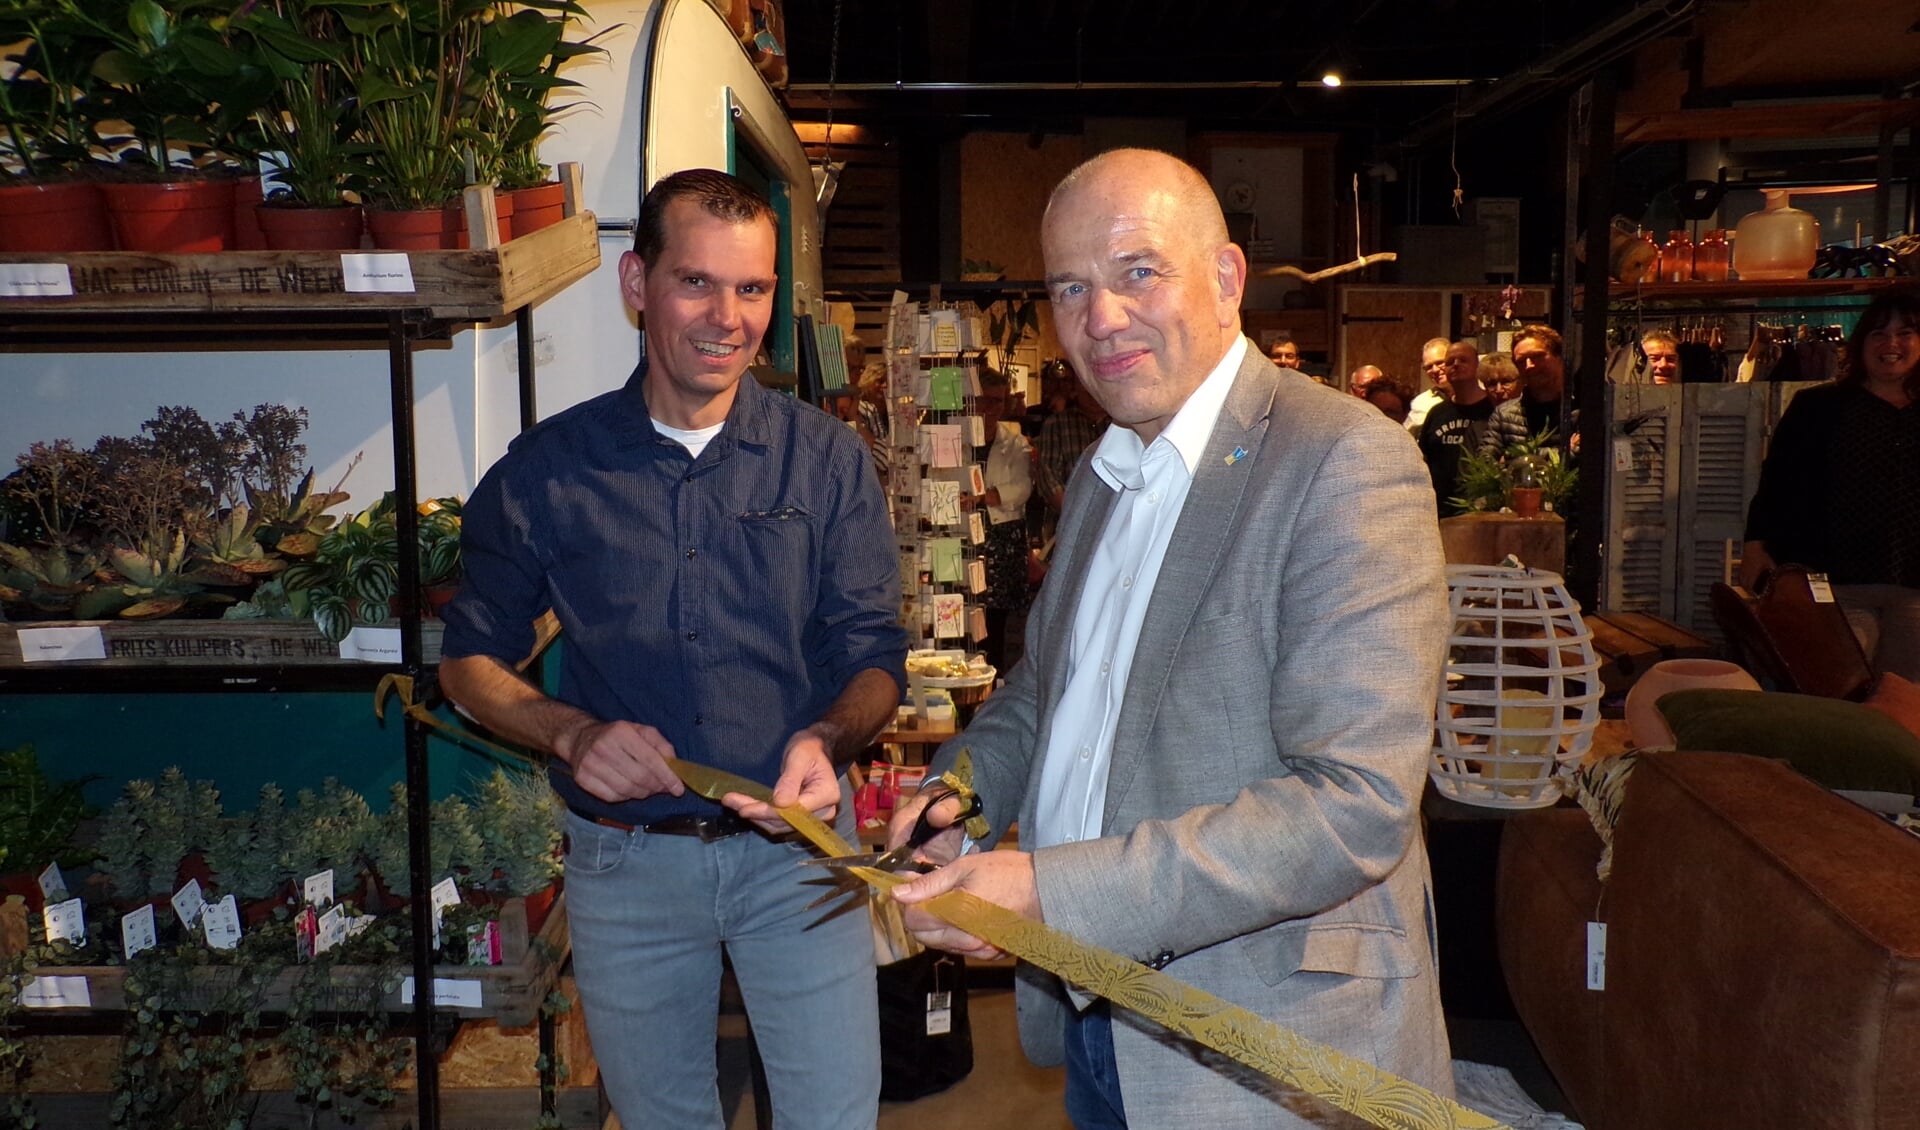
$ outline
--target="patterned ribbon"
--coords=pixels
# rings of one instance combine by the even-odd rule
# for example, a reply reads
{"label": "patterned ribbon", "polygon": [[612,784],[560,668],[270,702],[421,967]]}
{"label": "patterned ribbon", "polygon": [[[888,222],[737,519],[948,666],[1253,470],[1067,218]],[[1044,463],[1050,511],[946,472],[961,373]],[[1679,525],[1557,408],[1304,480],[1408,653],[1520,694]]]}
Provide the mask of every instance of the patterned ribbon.
{"label": "patterned ribbon", "polygon": [[[1356,1058],[1316,1042],[1120,954],[1088,943],[963,891],[951,891],[920,905],[941,919],[998,948],[1307,1094],[1386,1130],[1510,1130],[1503,1124]],[[669,764],[689,789],[712,801],[734,792],[771,804],[772,790],[756,782],[697,763],[674,759]],[[376,693],[376,713],[390,688],[399,692],[408,716],[466,742],[524,760],[528,754],[492,743],[445,723],[413,702],[411,680],[389,675]],[[808,810],[793,805],[776,810],[800,835],[829,857],[856,854],[856,849]],[[870,868],[848,868],[882,894],[911,878]]]}

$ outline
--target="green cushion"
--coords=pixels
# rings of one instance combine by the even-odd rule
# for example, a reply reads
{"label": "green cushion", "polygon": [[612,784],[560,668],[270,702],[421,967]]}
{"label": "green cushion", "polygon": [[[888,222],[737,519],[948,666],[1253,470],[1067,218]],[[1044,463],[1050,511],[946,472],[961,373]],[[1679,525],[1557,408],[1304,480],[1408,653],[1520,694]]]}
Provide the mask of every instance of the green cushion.
{"label": "green cushion", "polygon": [[1670,692],[1655,703],[1675,735],[1677,749],[1741,753],[1787,761],[1795,770],[1830,789],[1859,790],[1909,794],[1920,793],[1920,739],[1883,714],[1846,700],[1764,691],[1697,689]]}

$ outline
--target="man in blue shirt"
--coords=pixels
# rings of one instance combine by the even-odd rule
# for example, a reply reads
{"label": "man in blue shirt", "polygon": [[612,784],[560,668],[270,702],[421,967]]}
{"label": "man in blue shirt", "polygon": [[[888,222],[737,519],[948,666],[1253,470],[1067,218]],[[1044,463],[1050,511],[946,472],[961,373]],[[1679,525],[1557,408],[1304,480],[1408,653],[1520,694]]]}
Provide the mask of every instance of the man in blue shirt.
{"label": "man in blue shirt", "polygon": [[[734,794],[721,808],[686,791],[667,763],[680,756],[770,784],[777,806],[797,803],[853,832],[843,769],[891,717],[905,681],[897,566],[884,498],[857,436],[822,412],[742,378],[774,314],[776,220],[764,198],[731,176],[701,169],[665,177],[643,200],[635,248],[619,264],[623,298],[645,318],[646,354],[627,386],[560,413],[518,438],[464,508],[465,586],[447,613],[440,681],[448,695],[494,731],[552,755],[551,781],[568,806],[568,903],[578,985],[609,1097],[627,1127],[721,1128],[713,1053],[723,950],[734,964],[782,1125],[838,1130],[875,1124],[879,1081],[877,1009],[868,916],[805,910],[819,890],[795,864],[808,854],[771,807]],[[532,620],[550,607],[566,630],[557,698],[519,679],[512,665],[532,648]]]}

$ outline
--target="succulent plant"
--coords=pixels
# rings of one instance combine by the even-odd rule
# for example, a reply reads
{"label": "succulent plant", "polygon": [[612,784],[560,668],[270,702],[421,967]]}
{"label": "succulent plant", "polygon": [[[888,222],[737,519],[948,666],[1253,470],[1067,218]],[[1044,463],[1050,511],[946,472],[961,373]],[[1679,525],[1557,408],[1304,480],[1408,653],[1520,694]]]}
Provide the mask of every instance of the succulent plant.
{"label": "succulent plant", "polygon": [[327,778],[319,792],[303,789],[297,795],[297,806],[292,818],[294,831],[292,857],[296,879],[330,868],[335,871],[336,890],[350,889],[353,876],[357,874],[373,820],[368,804],[358,792],[341,785],[335,778]]}
{"label": "succulent plant", "polygon": [[543,889],[561,874],[562,866],[558,852],[561,838],[560,804],[545,780],[537,774],[496,769],[493,775],[482,782],[475,808],[476,825],[486,848],[490,871],[499,871],[497,886],[512,895],[528,895]]}
{"label": "succulent plant", "polygon": [[224,835],[204,847],[209,864],[216,874],[223,890],[247,901],[271,897],[294,877],[292,826],[286,810],[283,790],[271,782],[261,787],[256,808],[227,822]]}
{"label": "succulent plant", "polygon": [[[485,864],[485,845],[473,821],[473,812],[465,800],[457,795],[443,798],[430,806],[430,841],[431,877],[434,881],[463,869],[476,870]],[[369,841],[369,856],[387,891],[403,897],[410,892],[412,877],[407,805],[408,790],[404,782],[397,782],[390,787],[390,802],[387,811],[375,818]]]}

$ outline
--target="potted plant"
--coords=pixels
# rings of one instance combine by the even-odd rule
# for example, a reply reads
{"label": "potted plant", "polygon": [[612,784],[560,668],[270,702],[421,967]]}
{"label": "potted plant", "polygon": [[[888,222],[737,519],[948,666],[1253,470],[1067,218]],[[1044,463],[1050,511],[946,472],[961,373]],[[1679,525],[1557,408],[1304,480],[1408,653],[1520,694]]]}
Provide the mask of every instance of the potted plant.
{"label": "potted plant", "polygon": [[344,639],[355,623],[375,626],[390,616],[392,599],[398,590],[398,534],[392,515],[389,499],[329,528],[319,539],[312,560],[294,563],[284,574],[284,582],[297,614],[310,615],[323,635],[334,641]]}
{"label": "potted plant", "polygon": [[326,778],[320,791],[304,789],[297,794],[297,804],[292,816],[292,855],[295,882],[330,867],[334,872],[336,893],[342,896],[358,887],[361,867],[373,817],[363,796],[332,778]]}
{"label": "potted plant", "polygon": [[462,573],[461,534],[461,500],[456,497],[444,497],[419,503],[418,533],[422,606],[429,615],[436,617],[457,592]]}
{"label": "potted plant", "polygon": [[223,832],[206,845],[205,855],[223,893],[234,894],[241,907],[243,924],[256,925],[270,917],[276,906],[284,904],[295,876],[293,826],[286,808],[283,790],[271,782],[261,786],[257,807],[226,822]]}
{"label": "potted plant", "polygon": [[63,15],[56,3],[21,0],[0,11],[0,44],[18,44],[16,52],[0,57],[0,251],[47,252],[113,250],[100,187],[82,174],[94,163],[95,134],[82,106],[95,82],[89,64],[99,49],[84,24]]}
{"label": "potted plant", "polygon": [[563,867],[559,853],[562,833],[559,801],[542,775],[497,767],[493,775],[482,782],[475,806],[475,822],[483,841],[493,877],[489,887],[505,896],[526,896],[530,931],[538,932],[550,908]]}
{"label": "potted plant", "polygon": [[125,122],[133,134],[105,142],[117,151],[126,180],[104,186],[117,241],[122,249],[159,252],[224,251],[233,241],[234,180],[226,160],[234,132],[264,99],[270,79],[227,40],[227,5],[219,0],[170,0],[171,10],[155,0],[105,0],[99,3],[68,3],[65,7],[101,37],[107,48],[93,60],[92,71],[102,85],[88,104],[93,123]]}
{"label": "potted plant", "polygon": [[94,777],[57,782],[46,775],[31,744],[0,753],[0,779],[9,783],[0,793],[0,895],[20,894],[37,913],[44,899],[37,877],[49,862],[71,867],[86,861],[84,855],[76,855],[72,842],[80,821],[89,811],[81,791]]}
{"label": "potted plant", "polygon": [[[367,854],[374,871],[381,902],[378,912],[407,905],[412,879],[406,783],[397,782],[391,786],[388,810],[375,818],[370,829]],[[464,799],[455,794],[430,805],[430,877],[434,882],[445,876],[465,874],[482,865],[485,855],[483,840],[474,823],[473,813]]]}
{"label": "potted plant", "polygon": [[279,166],[270,176],[276,184],[256,211],[268,248],[282,250],[359,248],[363,222],[360,204],[350,196],[364,180],[364,148],[354,139],[359,129],[359,107],[342,63],[346,49],[336,0],[283,0],[245,7],[234,17],[234,26],[251,40],[253,59],[274,78],[270,97],[250,123],[257,132],[257,153],[273,153]]}
{"label": "potted plant", "polygon": [[551,168],[540,161],[539,146],[557,117],[581,103],[549,104],[555,91],[580,85],[557,73],[569,60],[604,51],[589,40],[576,42],[563,38],[569,19],[586,16],[585,10],[569,0],[555,0],[519,7],[511,16],[488,23],[482,57],[486,70],[479,133],[491,142],[485,172],[511,200],[510,236],[515,239],[563,219],[565,186],[551,179]]}

